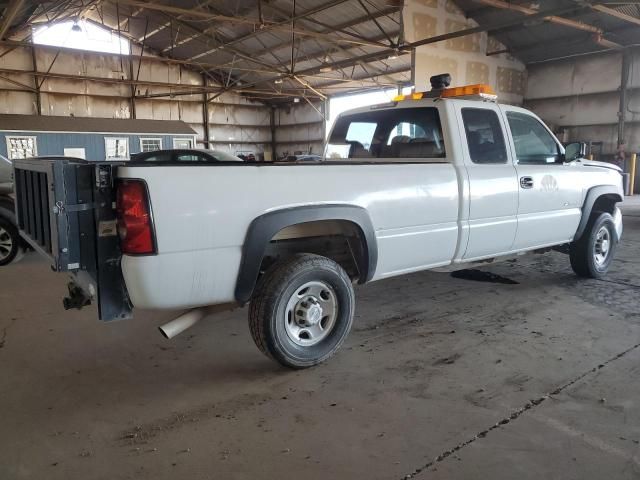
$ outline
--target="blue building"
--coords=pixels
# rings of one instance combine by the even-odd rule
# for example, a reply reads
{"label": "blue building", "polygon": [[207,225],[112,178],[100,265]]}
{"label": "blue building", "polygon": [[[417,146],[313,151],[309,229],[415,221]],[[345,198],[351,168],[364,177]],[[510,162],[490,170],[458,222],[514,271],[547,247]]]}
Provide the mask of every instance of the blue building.
{"label": "blue building", "polygon": [[194,148],[196,144],[196,132],[184,122],[180,121],[71,117],[19,115],[1,114],[0,122],[0,154],[10,159],[23,158],[37,156],[62,155],[98,161],[109,160],[128,160],[132,154],[161,149],[184,148]]}

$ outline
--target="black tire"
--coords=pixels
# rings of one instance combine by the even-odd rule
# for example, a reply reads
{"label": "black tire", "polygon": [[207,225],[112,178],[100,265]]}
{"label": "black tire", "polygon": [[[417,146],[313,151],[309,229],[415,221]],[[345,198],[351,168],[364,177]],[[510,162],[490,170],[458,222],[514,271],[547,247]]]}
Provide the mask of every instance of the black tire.
{"label": "black tire", "polygon": [[[326,257],[310,254],[297,254],[289,258],[277,262],[266,271],[256,286],[249,308],[249,326],[254,342],[263,353],[286,367],[297,369],[308,368],[324,361],[330,357],[338,350],[350,331],[353,321],[355,297],[351,280],[341,266]],[[324,299],[323,294],[330,294],[331,301],[328,305],[337,308],[327,308],[327,312],[323,312],[321,303],[329,300],[311,301],[321,307],[319,313],[321,320],[315,320],[318,326],[329,316],[321,316],[330,311],[334,312],[331,317],[332,327],[319,334],[315,344],[306,346],[297,343],[308,341],[303,338],[305,326],[301,328],[300,338],[294,338],[291,333],[292,328],[300,328],[298,322],[300,311],[298,305],[291,311],[290,302],[304,302],[305,297],[299,295],[309,283],[322,290],[322,285],[328,286],[330,292],[321,291],[320,296]]]}
{"label": "black tire", "polygon": [[0,217],[0,266],[4,266],[9,264],[15,260],[18,255],[22,251],[21,242],[17,227],[7,219],[3,217]]}
{"label": "black tire", "polygon": [[[612,262],[617,246],[617,236],[613,219],[611,215],[607,213],[601,213],[593,215],[580,239],[573,242],[570,247],[570,260],[573,271],[579,276],[589,278],[601,278],[605,276]],[[599,241],[598,236],[603,230],[606,230],[609,241],[606,257],[601,261],[596,261],[596,255],[598,248]]]}

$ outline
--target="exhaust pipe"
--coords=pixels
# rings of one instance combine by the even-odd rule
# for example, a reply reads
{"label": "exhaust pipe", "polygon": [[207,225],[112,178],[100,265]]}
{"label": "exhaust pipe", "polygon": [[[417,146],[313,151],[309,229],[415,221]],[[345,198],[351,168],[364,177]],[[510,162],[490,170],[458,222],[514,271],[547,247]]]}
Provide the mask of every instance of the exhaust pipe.
{"label": "exhaust pipe", "polygon": [[182,314],[173,320],[165,324],[158,327],[161,334],[167,339],[171,339],[193,326],[206,316],[210,314],[231,310],[237,307],[239,305],[231,303],[232,304],[224,304],[207,307],[200,307],[192,309]]}
{"label": "exhaust pipe", "polygon": [[202,307],[198,308],[195,308],[186,312],[173,320],[159,327],[159,330],[164,337],[168,339],[171,339],[199,322],[208,312],[206,307]]}

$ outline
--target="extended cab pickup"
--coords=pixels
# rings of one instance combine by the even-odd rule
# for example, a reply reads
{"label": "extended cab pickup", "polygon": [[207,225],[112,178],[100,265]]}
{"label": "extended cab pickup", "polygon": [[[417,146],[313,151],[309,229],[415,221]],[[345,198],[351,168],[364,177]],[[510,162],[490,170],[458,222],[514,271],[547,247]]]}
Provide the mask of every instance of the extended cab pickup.
{"label": "extended cab pickup", "polygon": [[[390,103],[357,109],[340,115],[329,137],[324,162],[287,164],[220,162],[93,164],[45,159],[16,162],[18,217],[23,237],[52,260],[55,270],[72,272],[68,308],[98,301],[101,319],[130,317],[131,307],[190,310],[162,328],[168,338],[193,324],[210,310],[201,307],[249,304],[249,326],[256,344],[265,354],[286,366],[303,369],[331,357],[346,337],[354,320],[354,283],[365,283],[427,269],[456,270],[466,266],[553,248],[568,253],[574,272],[583,277],[602,277],[609,267],[622,232],[621,214],[616,204],[623,199],[621,172],[617,167],[581,158],[580,144],[564,147],[538,117],[523,108],[498,104],[488,86],[449,88],[436,77],[433,91],[396,98]],[[49,175],[47,202],[31,201],[29,185],[43,185],[28,175]],[[71,181],[64,168],[76,167],[77,199],[64,199]],[[38,230],[38,218],[48,219],[52,231]],[[81,171],[88,167],[96,170],[81,182]],[[64,177],[68,185],[64,190],[57,180]],[[80,218],[91,213],[93,221]]]}

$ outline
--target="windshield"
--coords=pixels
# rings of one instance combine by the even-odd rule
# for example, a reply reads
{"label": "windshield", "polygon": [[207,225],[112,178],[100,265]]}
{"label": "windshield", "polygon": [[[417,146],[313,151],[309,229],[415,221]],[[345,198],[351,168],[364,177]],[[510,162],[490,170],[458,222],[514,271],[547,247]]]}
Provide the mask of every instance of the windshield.
{"label": "windshield", "polygon": [[446,155],[438,109],[430,106],[423,108],[399,108],[379,110],[344,115],[337,120],[327,146],[326,156],[327,160],[337,159],[374,158],[442,158]]}

